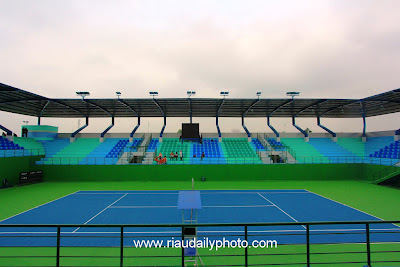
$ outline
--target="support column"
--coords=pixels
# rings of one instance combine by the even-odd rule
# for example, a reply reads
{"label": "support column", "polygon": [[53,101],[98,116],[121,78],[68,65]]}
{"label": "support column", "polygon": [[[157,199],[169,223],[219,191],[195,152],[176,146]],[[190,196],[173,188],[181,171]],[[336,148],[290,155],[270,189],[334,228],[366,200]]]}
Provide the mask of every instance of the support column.
{"label": "support column", "polygon": [[136,117],[138,118],[138,120],[137,124],[133,130],[130,134],[129,141],[131,143],[133,143],[133,137],[135,133],[140,126],[140,116]]}
{"label": "support column", "polygon": [[297,125],[296,124],[295,120],[295,116],[292,117],[292,122],[293,126],[301,132],[304,136],[304,140],[305,142],[309,142],[309,138],[308,133],[301,128]]}
{"label": "support column", "polygon": [[322,125],[320,121],[320,117],[318,115],[317,120],[317,125],[332,135],[332,140],[333,142],[337,142],[337,137],[336,133],[332,131],[323,125]]}
{"label": "support column", "polygon": [[251,135],[244,123],[244,114],[242,117],[242,126],[244,129],[247,135],[249,143],[250,141],[251,143]]}
{"label": "support column", "polygon": [[276,136],[278,142],[280,142],[280,135],[278,131],[276,131],[276,130],[270,123],[270,116],[267,116],[267,124],[272,131],[273,131]]}
{"label": "support column", "polygon": [[70,142],[75,142],[76,140],[75,136],[89,125],[89,117],[86,117],[86,124],[78,129],[73,133],[72,133],[70,138]]}
{"label": "support column", "polygon": [[218,133],[218,139],[220,143],[222,141],[222,137],[219,125],[218,118],[219,118],[217,114],[216,119],[216,125]]}
{"label": "support column", "polygon": [[104,137],[107,132],[114,126],[114,117],[112,117],[112,121],[110,126],[103,131],[100,136],[100,140],[98,141],[103,142],[104,142]]}
{"label": "support column", "polygon": [[363,115],[363,129],[362,138],[362,142],[366,142],[367,141],[366,130],[366,120],[365,113],[361,114]]}
{"label": "support column", "polygon": [[164,113],[164,124],[161,130],[160,135],[160,140],[158,141],[162,142],[164,130],[166,126],[166,117]]}
{"label": "support column", "polygon": [[0,124],[0,129],[6,132],[7,136],[12,136],[13,132],[12,134],[12,131],[5,127],[1,125]]}

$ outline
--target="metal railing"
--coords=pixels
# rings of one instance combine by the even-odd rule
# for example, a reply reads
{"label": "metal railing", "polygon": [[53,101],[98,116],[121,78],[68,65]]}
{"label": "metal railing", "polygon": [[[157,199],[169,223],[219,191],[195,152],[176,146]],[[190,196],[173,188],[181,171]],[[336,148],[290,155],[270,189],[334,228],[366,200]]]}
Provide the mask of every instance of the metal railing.
{"label": "metal railing", "polygon": [[[304,157],[295,157],[296,162],[286,161],[274,163],[268,163],[271,164],[350,164],[348,163],[357,164],[364,164],[385,165],[390,166],[399,162],[399,159],[365,157],[349,156],[332,156],[328,157],[324,156],[304,156]],[[181,164],[190,165],[195,164],[199,165],[206,164],[262,164],[261,160],[258,156],[250,157],[206,157],[202,159],[199,157],[183,157],[183,161],[179,158],[171,158],[167,154],[167,164],[172,165],[183,165]],[[48,158],[43,158],[39,164],[53,165],[109,165],[116,164],[119,158],[89,157],[52,157]],[[156,149],[155,151],[153,160],[155,165],[154,157],[158,156]]]}
{"label": "metal railing", "polygon": [[396,162],[396,163],[376,172],[372,175],[372,182],[374,183],[378,183],[383,180],[387,178],[385,177],[391,176],[396,174],[400,174],[400,169],[399,162]]}
{"label": "metal railing", "polygon": [[[354,266],[375,266],[379,264],[394,266],[400,264],[400,229],[397,225],[400,221],[361,221],[271,223],[195,224],[89,225],[80,224],[48,225],[23,225],[1,224],[0,246],[3,250],[0,256],[0,263],[13,262],[12,266],[43,266],[43,260],[47,262],[46,266],[83,266],[90,261],[90,266],[151,266],[185,266],[185,247],[165,248],[168,244],[167,240],[183,241],[187,239],[188,228],[197,230],[193,237],[199,240],[241,240],[243,246],[238,246],[232,250],[224,250],[220,251],[197,248],[198,256],[202,258],[203,266],[309,266]],[[153,244],[152,248],[139,248],[133,242],[142,240],[164,240],[160,247]],[[255,244],[253,240],[276,240],[276,247],[257,249],[250,246]],[[97,250],[100,248],[109,248],[113,251]],[[36,247],[42,247],[42,250],[31,250]],[[146,249],[152,252],[144,253]],[[22,265],[18,265],[22,258]],[[3,248],[15,248],[6,250]]]}
{"label": "metal railing", "polygon": [[0,158],[7,157],[14,157],[33,156],[45,155],[45,150],[43,149],[15,149],[11,150],[0,150]]}

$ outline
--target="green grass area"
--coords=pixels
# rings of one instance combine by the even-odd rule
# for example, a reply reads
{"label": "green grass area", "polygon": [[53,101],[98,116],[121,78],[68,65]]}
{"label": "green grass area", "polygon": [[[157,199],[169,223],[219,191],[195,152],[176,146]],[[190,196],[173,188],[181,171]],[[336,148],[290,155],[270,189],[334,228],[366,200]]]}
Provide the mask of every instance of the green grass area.
{"label": "green grass area", "polygon": [[[386,220],[398,220],[400,216],[400,191],[394,189],[357,181],[250,181],[196,181],[196,189],[306,189],[376,216]],[[0,191],[0,203],[6,203],[0,206],[0,220],[79,190],[175,190],[192,188],[190,180],[188,181],[121,182],[47,182],[25,186],[8,188]],[[311,256],[312,266],[364,266],[366,259],[366,244],[337,244],[335,245],[311,245],[311,252],[315,254]],[[61,250],[61,266],[119,266],[120,249],[115,247],[101,248],[63,248]],[[292,266],[305,266],[306,245],[282,245],[277,248],[261,249],[249,249],[249,264],[258,264],[263,267],[269,264],[294,264]],[[27,248],[0,248],[0,266],[55,266],[56,248]],[[154,248],[144,249],[124,248],[124,266],[180,266],[181,249]],[[206,265],[244,265],[244,249],[221,249],[217,252],[204,249],[198,251]],[[372,261],[389,261],[375,264],[373,266],[399,266],[400,263],[392,262],[400,259],[400,252],[388,252],[376,253],[380,251],[400,251],[400,244],[373,244],[371,248],[373,252]],[[358,261],[364,263],[342,264],[338,262],[355,262]]]}

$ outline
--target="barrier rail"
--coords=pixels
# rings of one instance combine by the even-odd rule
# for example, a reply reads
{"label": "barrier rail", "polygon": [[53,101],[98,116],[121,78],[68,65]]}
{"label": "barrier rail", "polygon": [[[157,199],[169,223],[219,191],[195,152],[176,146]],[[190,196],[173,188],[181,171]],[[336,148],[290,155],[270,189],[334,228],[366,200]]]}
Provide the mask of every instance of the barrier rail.
{"label": "barrier rail", "polygon": [[372,175],[372,182],[374,183],[378,183],[383,180],[387,178],[386,177],[400,173],[400,169],[399,162],[397,162],[392,165],[385,168],[376,172]]}
{"label": "barrier rail", "polygon": [[14,149],[12,150],[0,150],[0,158],[5,157],[15,157],[32,156],[45,155],[45,150],[43,149]]}
{"label": "barrier rail", "polygon": [[[26,225],[0,224],[0,248],[2,252],[0,256],[0,266],[9,266],[11,261],[13,266],[151,266],[185,266],[186,252],[184,247],[156,247],[154,242],[151,248],[137,248],[133,240],[183,240],[187,238],[188,228],[197,229],[196,240],[221,240],[225,238],[229,240],[241,240],[242,247],[209,250],[209,247],[197,248],[198,254],[206,266],[327,266],[327,264],[339,266],[375,266],[381,264],[391,266],[400,264],[400,233],[399,220],[395,221],[366,221],[314,222],[227,224],[167,224],[137,225],[89,225],[81,224],[53,225],[49,224],[37,225]],[[254,240],[275,239],[277,247],[257,248],[245,245],[244,240],[249,245],[254,244]],[[286,230],[296,228],[301,230]]]}
{"label": "barrier rail", "polygon": [[[390,166],[398,163],[399,159],[382,158],[368,157],[346,156],[316,157],[311,156],[309,157],[297,157],[294,159],[298,162],[290,162],[268,163],[271,164],[344,164],[349,163],[358,164],[366,164],[385,165]],[[176,159],[171,159],[167,154],[167,164],[172,165],[195,165],[214,164],[218,165],[225,164],[263,164],[261,160],[258,156],[250,157],[206,157],[201,160],[201,157],[191,158],[184,157],[182,161],[179,157]],[[51,157],[49,158],[43,158],[42,164],[51,165],[112,165],[117,163],[118,158],[106,158],[102,157],[98,158],[94,157]],[[153,156],[157,156],[157,150]],[[129,163],[132,164],[142,164],[140,163]],[[156,164],[155,160],[153,164]]]}

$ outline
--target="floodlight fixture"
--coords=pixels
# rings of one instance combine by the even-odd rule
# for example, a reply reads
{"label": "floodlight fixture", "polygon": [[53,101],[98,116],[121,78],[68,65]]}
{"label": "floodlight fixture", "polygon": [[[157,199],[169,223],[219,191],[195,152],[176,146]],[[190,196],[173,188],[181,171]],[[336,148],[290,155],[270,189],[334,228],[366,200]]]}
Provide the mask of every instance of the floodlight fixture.
{"label": "floodlight fixture", "polygon": [[194,91],[187,91],[187,94],[189,98],[197,93]]}
{"label": "floodlight fixture", "polygon": [[24,120],[23,123],[25,123],[25,125],[28,125],[29,121]]}
{"label": "floodlight fixture", "polygon": [[293,100],[294,98],[295,97],[300,95],[300,92],[287,92],[286,95],[292,97]]}
{"label": "floodlight fixture", "polygon": [[90,93],[86,91],[82,92],[76,92],[76,95],[82,97],[83,100],[86,96],[90,96]]}
{"label": "floodlight fixture", "polygon": [[122,92],[116,92],[117,98],[120,99],[121,93]]}
{"label": "floodlight fixture", "polygon": [[262,92],[257,92],[256,94],[259,99],[260,97]]}
{"label": "floodlight fixture", "polygon": [[158,96],[158,92],[154,91],[150,91],[152,92],[149,92],[150,96],[154,97],[153,98],[157,96]]}
{"label": "floodlight fixture", "polygon": [[225,98],[226,97],[229,95],[229,92],[223,91],[221,91],[220,94],[222,96]]}

